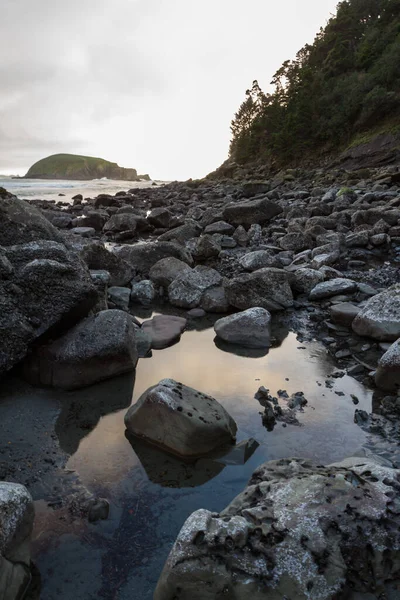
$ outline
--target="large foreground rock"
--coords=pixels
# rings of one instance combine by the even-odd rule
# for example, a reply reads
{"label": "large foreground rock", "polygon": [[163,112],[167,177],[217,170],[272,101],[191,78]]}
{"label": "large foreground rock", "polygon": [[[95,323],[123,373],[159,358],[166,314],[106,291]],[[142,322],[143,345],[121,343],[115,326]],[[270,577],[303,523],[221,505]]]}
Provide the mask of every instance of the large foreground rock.
{"label": "large foreground rock", "polygon": [[205,455],[218,448],[234,442],[237,429],[235,422],[220,404],[213,398],[171,379],[165,379],[144,392],[135,405],[130,408],[125,417],[125,424],[129,433],[143,438],[169,452],[183,457],[192,458]]}
{"label": "large foreground rock", "polygon": [[399,339],[391,345],[391,346],[381,358],[378,364],[378,367],[376,371],[375,380],[376,385],[381,389],[387,391],[396,391],[400,386],[400,339]]}
{"label": "large foreground rock", "polygon": [[194,262],[190,253],[177,243],[173,242],[151,242],[132,245],[125,245],[114,249],[115,254],[125,260],[139,273],[148,278],[150,269],[161,259],[169,257],[174,257],[190,265]]}
{"label": "large foreground rock", "polygon": [[230,305],[236,308],[244,310],[249,308],[258,307],[264,308],[272,312],[286,309],[293,305],[293,297],[289,281],[290,275],[284,270],[273,268],[264,268],[249,274],[244,274],[229,281],[226,286],[226,294]]}
{"label": "large foreground rock", "polygon": [[14,483],[0,482],[0,600],[15,600],[22,597],[30,580],[30,545],[34,516],[34,508],[31,496],[24,486]]}
{"label": "large foreground rock", "polygon": [[25,357],[31,344],[43,335],[61,331],[73,325],[88,314],[98,301],[98,293],[92,282],[88,269],[75,253],[68,250],[62,243],[46,240],[40,240],[32,242],[0,248],[0,374],[8,370]]}
{"label": "large foreground rock", "polygon": [[282,212],[282,208],[277,203],[270,201],[267,197],[255,200],[233,203],[226,206],[223,212],[223,219],[229,223],[235,225],[249,225],[262,223],[270,221],[275,216]]}
{"label": "large foreground rock", "polygon": [[214,600],[218,598],[237,600],[300,600],[377,599],[387,585],[399,585],[400,575],[400,511],[397,498],[400,481],[400,471],[378,466],[362,459],[349,460],[342,464],[322,467],[300,459],[285,459],[266,463],[256,470],[244,491],[220,514],[199,509],[187,519],[168,558],[156,589],[154,600]]}
{"label": "large foreground rock", "polygon": [[400,336],[400,285],[394,285],[387,290],[371,298],[358,314],[352,324],[352,328],[358,335],[370,337],[380,341],[396,341]]}
{"label": "large foreground rock", "polygon": [[130,316],[125,312],[118,310],[105,310],[92,317],[85,319],[60,338],[37,349],[24,363],[24,375],[32,384],[48,386],[65,389],[76,389],[131,371],[135,368],[138,358],[135,337],[135,329]]}
{"label": "large foreground rock", "polygon": [[214,329],[218,337],[227,342],[240,345],[251,348],[264,348],[270,346],[270,333],[271,315],[265,308],[255,307],[242,312],[231,315],[218,320],[214,325]]}

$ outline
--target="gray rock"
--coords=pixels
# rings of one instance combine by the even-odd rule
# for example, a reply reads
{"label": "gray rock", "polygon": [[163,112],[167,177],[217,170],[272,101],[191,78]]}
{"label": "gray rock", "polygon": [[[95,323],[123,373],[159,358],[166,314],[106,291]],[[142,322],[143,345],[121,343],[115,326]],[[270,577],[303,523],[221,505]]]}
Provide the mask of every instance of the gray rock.
{"label": "gray rock", "polygon": [[96,232],[94,228],[81,226],[82,227],[75,227],[71,229],[71,233],[77,235],[81,236],[85,238],[91,238],[95,236]]}
{"label": "gray rock", "polygon": [[249,241],[248,235],[246,231],[242,225],[239,225],[236,229],[233,234],[233,238],[234,240],[239,246],[244,247],[248,245],[248,241]]}
{"label": "gray rock", "polygon": [[49,240],[63,242],[62,235],[43,215],[39,209],[7,193],[2,195],[0,205],[0,246],[9,246],[28,243],[32,241],[41,240]]}
{"label": "gray rock", "polygon": [[153,209],[147,217],[147,219],[152,226],[159,228],[169,228],[173,216],[171,212],[166,208],[162,207],[158,207]]}
{"label": "gray rock", "polygon": [[267,267],[280,267],[281,265],[279,259],[274,256],[271,252],[264,250],[260,250],[252,252],[246,254],[239,260],[239,264],[246,270],[251,272]]}
{"label": "gray rock", "polygon": [[125,424],[129,433],[143,438],[169,452],[183,457],[192,458],[206,455],[217,448],[234,443],[237,428],[235,422],[224,409],[215,399],[171,379],[165,379],[144,392],[135,405],[131,406],[125,417]]}
{"label": "gray rock", "polygon": [[142,327],[135,327],[135,335],[136,345],[138,353],[138,357],[141,358],[151,355],[152,340],[148,332],[142,329]]}
{"label": "gray rock", "polygon": [[196,238],[200,235],[202,231],[202,227],[194,220],[188,219],[184,224],[174,228],[167,232],[159,236],[159,241],[167,242],[170,241],[176,241],[183,244],[192,238]]}
{"label": "gray rock", "polygon": [[181,273],[171,284],[168,289],[169,300],[171,304],[178,307],[190,309],[199,306],[203,295],[205,291],[211,288],[220,286],[222,282],[222,276],[216,270],[203,266],[198,266],[194,269]]}
{"label": "gray rock", "polygon": [[379,360],[375,376],[375,384],[381,389],[387,391],[396,391],[400,386],[400,339],[396,340]]}
{"label": "gray rock", "polygon": [[150,269],[149,276],[150,280],[156,285],[168,289],[169,285],[182,273],[191,270],[187,263],[173,257],[169,257],[160,260]]}
{"label": "gray rock", "polygon": [[153,302],[156,295],[154,286],[152,281],[148,280],[143,280],[139,282],[132,284],[131,293],[131,301],[138,303],[144,306],[150,306]]}
{"label": "gray rock", "polygon": [[129,263],[118,256],[114,253],[107,250],[101,242],[86,244],[80,249],[80,255],[91,270],[105,270],[109,272],[110,276],[110,286],[124,286],[130,283],[135,274],[135,270]]}
{"label": "gray rock", "polygon": [[226,221],[218,221],[218,222],[207,225],[207,226],[204,231],[205,234],[221,234],[229,236],[234,232],[235,228],[231,225],[230,224],[225,222]]}
{"label": "gray rock", "polygon": [[115,305],[116,308],[123,310],[128,311],[129,307],[130,299],[131,292],[129,288],[117,286],[113,286],[108,289],[108,299],[111,303]]}
{"label": "gray rock", "polygon": [[342,278],[337,278],[317,284],[311,291],[309,295],[309,299],[318,301],[324,299],[339,295],[346,294],[351,294],[357,291],[358,287],[357,283],[351,280]]}
{"label": "gray rock", "polygon": [[346,236],[345,242],[347,247],[351,248],[356,247],[366,247],[369,242],[369,233],[366,229],[358,232],[350,233]]}
{"label": "gray rock", "polygon": [[361,310],[353,322],[352,327],[355,332],[361,336],[371,337],[379,341],[396,341],[400,336],[400,285],[394,285],[385,291],[372,297]]}
{"label": "gray rock", "polygon": [[336,598],[363,598],[371,590],[385,589],[385,584],[399,581],[398,564],[400,541],[398,509],[393,486],[397,489],[400,476],[398,471],[359,458],[325,468],[300,459],[286,459],[265,463],[256,470],[244,491],[220,514],[201,509],[193,513],[184,524],[166,562],[154,595],[154,600],[214,600],[225,596],[236,600],[293,599],[332,600]]}
{"label": "gray rock", "polygon": [[106,310],[84,320],[58,339],[40,347],[24,362],[23,369],[25,378],[35,385],[41,385],[66,389],[76,389],[131,371],[135,369],[138,357],[135,338],[135,329],[129,314],[119,310]]}
{"label": "gray rock", "polygon": [[262,198],[254,200],[229,204],[223,211],[223,219],[229,223],[236,225],[249,225],[257,223],[259,224],[270,221],[275,216],[282,212],[282,208],[277,204],[267,198]]}
{"label": "gray rock", "polygon": [[201,306],[206,312],[211,313],[226,313],[229,309],[229,302],[227,298],[225,288],[222,286],[218,286],[206,290],[203,294],[201,300]]}
{"label": "gray rock", "polygon": [[251,348],[264,348],[270,346],[270,339],[271,315],[265,308],[254,307],[242,312],[231,315],[218,320],[214,325],[214,329],[218,337],[227,342]]}
{"label": "gray rock", "polygon": [[124,232],[128,232],[132,236],[135,234],[137,226],[137,219],[136,215],[131,214],[127,213],[121,214],[116,214],[111,217],[105,224],[103,228],[104,233],[113,234]]}
{"label": "gray rock", "polygon": [[147,243],[141,243],[133,245],[125,245],[112,250],[115,254],[126,261],[138,272],[147,277],[151,268],[160,260],[164,258],[171,257],[177,258],[182,261],[190,265],[194,264],[190,254],[179,244],[172,242],[149,242]]}
{"label": "gray rock", "polygon": [[311,236],[307,234],[298,232],[300,233],[289,233],[281,238],[280,237],[279,244],[282,249],[292,251],[296,253],[313,247],[313,240]]}
{"label": "gray rock", "polygon": [[293,274],[292,285],[293,290],[298,293],[302,294],[303,293],[308,294],[320,283],[324,281],[324,275],[319,271],[314,269],[306,268],[301,268],[296,270]]}
{"label": "gray rock", "polygon": [[5,600],[15,600],[23,597],[31,578],[30,569],[30,548],[34,517],[34,508],[33,501],[28,491],[24,486],[14,483],[0,482],[0,599]]}
{"label": "gray rock", "polygon": [[164,349],[179,341],[182,333],[187,325],[187,320],[181,317],[170,315],[157,315],[150,320],[142,322],[142,330],[146,332],[151,339],[151,347],[154,349]]}
{"label": "gray rock", "polygon": [[273,312],[286,309],[293,305],[293,297],[289,283],[290,275],[284,270],[272,268],[264,268],[249,274],[245,274],[230,280],[225,287],[228,300],[231,306],[243,310],[254,307],[261,307]]}
{"label": "gray rock", "polygon": [[0,279],[0,374],[6,371],[25,357],[31,344],[49,330],[53,332],[72,325],[88,314],[98,301],[98,293],[91,279],[89,271],[76,254],[69,251],[64,245],[53,241],[39,240],[37,241],[4,248],[4,254],[13,267],[13,272],[5,279]]}
{"label": "gray rock", "polygon": [[348,302],[337,304],[330,308],[330,314],[333,322],[347,326],[351,326],[353,321],[360,311],[360,308]]}
{"label": "gray rock", "polygon": [[218,256],[221,250],[221,246],[211,235],[205,234],[198,239],[193,252],[193,257],[198,261],[203,261]]}
{"label": "gray rock", "polygon": [[204,309],[200,308],[193,308],[188,311],[187,314],[190,318],[201,318],[205,316],[206,315],[206,311]]}

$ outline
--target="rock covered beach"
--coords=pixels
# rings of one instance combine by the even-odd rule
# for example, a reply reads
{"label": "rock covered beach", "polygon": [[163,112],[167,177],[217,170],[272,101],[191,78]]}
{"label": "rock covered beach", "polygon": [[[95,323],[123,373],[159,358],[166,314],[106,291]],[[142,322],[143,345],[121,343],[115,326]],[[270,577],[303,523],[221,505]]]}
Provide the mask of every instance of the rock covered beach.
{"label": "rock covered beach", "polygon": [[[156,600],[223,597],[239,599],[250,597],[327,598],[395,598],[399,588],[399,511],[396,498],[399,481],[398,389],[400,382],[400,174],[396,167],[357,171],[285,171],[268,180],[238,179],[191,181],[75,200],[73,205],[35,200],[26,203],[1,190],[1,328],[0,369],[6,386],[11,375],[37,386],[74,390],[135,370],[138,360],[179,341],[189,322],[204,315],[218,315],[214,325],[218,343],[268,351],[274,344],[273,322],[283,320],[302,340],[319,339],[338,366],[338,378],[346,373],[374,390],[374,414],[355,409],[355,421],[369,434],[369,456],[324,468],[298,458],[263,464],[254,474],[247,489],[220,514],[208,512],[207,505],[187,520],[172,550],[156,590]],[[192,459],[235,450],[236,422],[205,389],[195,390],[173,379],[164,379],[144,393],[125,415],[126,432],[173,455]],[[29,583],[29,552],[20,550],[32,524],[32,504],[16,485],[10,501],[10,483],[0,483],[0,516],[9,522],[8,537],[0,546],[2,564],[0,586],[6,600],[16,599]],[[266,421],[271,425],[284,418],[281,405],[262,387],[258,392]],[[105,518],[107,501],[87,494],[85,514]],[[142,322],[135,317],[164,305],[167,313]],[[300,395],[290,400],[291,411],[304,403]],[[10,516],[18,509],[28,516],[17,519]],[[12,473],[5,462],[3,480]]]}

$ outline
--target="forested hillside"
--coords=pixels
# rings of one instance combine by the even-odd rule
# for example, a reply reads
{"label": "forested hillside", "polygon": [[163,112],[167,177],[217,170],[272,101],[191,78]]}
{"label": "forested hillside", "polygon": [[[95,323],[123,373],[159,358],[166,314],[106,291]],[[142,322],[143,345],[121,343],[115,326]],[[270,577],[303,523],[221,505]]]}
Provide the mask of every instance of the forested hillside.
{"label": "forested hillside", "polygon": [[256,80],[235,116],[231,126],[232,138],[229,157],[240,164],[261,160],[277,166],[294,165],[303,159],[345,148],[382,131],[396,132],[400,127],[400,0],[347,0],[339,3],[336,14],[317,35],[312,45],[306,44],[297,54],[295,60],[287,60],[273,76],[274,93],[264,93]]}

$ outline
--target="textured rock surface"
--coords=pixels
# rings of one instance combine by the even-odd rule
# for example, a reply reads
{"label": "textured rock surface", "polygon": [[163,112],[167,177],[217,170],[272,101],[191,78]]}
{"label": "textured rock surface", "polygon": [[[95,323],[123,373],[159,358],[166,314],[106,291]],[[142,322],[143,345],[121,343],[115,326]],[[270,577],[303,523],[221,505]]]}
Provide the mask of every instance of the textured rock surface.
{"label": "textured rock surface", "polygon": [[125,312],[118,310],[106,310],[84,320],[58,339],[39,348],[24,362],[24,375],[33,384],[66,389],[74,389],[86,386],[105,379],[131,371],[136,367],[138,356],[135,338],[135,330],[130,316]]}
{"label": "textured rock surface", "polygon": [[214,329],[218,337],[227,342],[240,345],[251,348],[270,347],[270,331],[271,315],[265,308],[254,307],[242,312],[231,315],[218,320],[214,325]]}
{"label": "textured rock surface", "polygon": [[169,285],[182,273],[186,271],[190,271],[190,268],[188,264],[174,257],[170,257],[159,260],[150,270],[149,275],[150,280],[152,280],[154,284],[168,289]]}
{"label": "textured rock surface", "polygon": [[187,324],[187,320],[185,318],[169,315],[157,315],[148,321],[143,321],[141,329],[149,335],[151,339],[151,347],[154,349],[162,349],[167,347],[178,341]]}
{"label": "textured rock surface", "polygon": [[182,272],[171,284],[168,289],[168,295],[171,304],[178,307],[190,309],[199,306],[204,292],[211,288],[220,286],[222,282],[222,276],[214,269],[204,266],[199,266],[189,271]]}
{"label": "textured rock surface", "polygon": [[223,212],[223,219],[229,223],[235,225],[248,225],[266,222],[282,212],[282,210],[280,206],[266,198],[263,198],[254,200],[242,202],[238,202],[228,205]]}
{"label": "textured rock surface", "polygon": [[262,307],[272,312],[281,310],[293,306],[293,297],[289,283],[289,274],[284,270],[272,268],[264,268],[249,274],[242,275],[229,281],[226,286],[226,292],[229,303],[234,307],[241,309],[245,309],[255,307]]}
{"label": "textured rock surface", "polygon": [[97,270],[107,270],[110,274],[110,286],[125,286],[131,281],[135,273],[134,268],[127,262],[105,248],[103,244],[99,243],[91,243],[83,246],[80,252],[81,256],[90,269]]}
{"label": "textured rock surface", "polygon": [[0,482],[0,599],[5,600],[15,600],[23,595],[30,580],[30,539],[32,531],[34,515],[34,508],[31,496],[24,486],[14,483]]}
{"label": "textured rock surface", "polygon": [[358,288],[357,283],[351,280],[342,278],[337,278],[317,284],[311,291],[309,296],[310,300],[321,300],[332,297],[337,295],[354,293]]}
{"label": "textured rock surface", "polygon": [[239,263],[245,270],[253,272],[262,268],[271,267],[280,267],[279,260],[275,257],[269,252],[264,250],[260,250],[245,254],[240,260]]}
{"label": "textured rock surface", "polygon": [[213,398],[171,379],[165,379],[144,392],[135,405],[131,406],[125,417],[125,424],[129,433],[141,437],[154,444],[174,454],[190,458],[205,455],[215,449],[231,443],[235,440],[237,427],[234,421],[220,404]]}
{"label": "textured rock surface", "polygon": [[380,341],[392,341],[397,340],[400,336],[400,285],[394,285],[387,290],[371,298],[353,321],[352,327],[355,332],[362,336],[368,336]]}
{"label": "textured rock surface", "polygon": [[47,240],[40,240],[32,242],[6,247],[0,250],[2,274],[0,281],[0,374],[12,367],[26,355],[31,344],[44,334],[54,330],[59,330],[72,325],[85,316],[98,301],[98,293],[92,282],[89,271],[76,254],[70,251],[61,243]]}
{"label": "textured rock surface", "polygon": [[400,387],[400,339],[399,339],[391,345],[391,346],[381,358],[379,362],[375,377],[375,382],[378,387],[386,391],[394,391]]}
{"label": "textured rock surface", "polygon": [[193,263],[191,255],[183,247],[176,243],[172,242],[151,242],[147,243],[122,246],[114,249],[115,254],[125,260],[138,272],[148,277],[150,269],[161,259],[169,257],[174,257],[190,265]]}
{"label": "textured rock surface", "polygon": [[154,600],[213,600],[226,597],[236,600],[290,599],[333,600],[340,598],[379,598],[368,592],[384,590],[386,584],[400,580],[400,547],[398,491],[400,487],[400,471],[379,466],[361,459],[353,459],[328,467],[317,466],[301,459],[285,459],[266,463],[256,470],[244,491],[220,514],[200,509],[190,516],[183,527],[165,565],[154,596]]}

